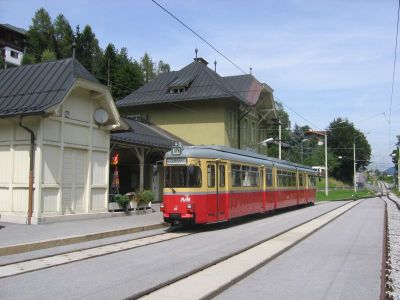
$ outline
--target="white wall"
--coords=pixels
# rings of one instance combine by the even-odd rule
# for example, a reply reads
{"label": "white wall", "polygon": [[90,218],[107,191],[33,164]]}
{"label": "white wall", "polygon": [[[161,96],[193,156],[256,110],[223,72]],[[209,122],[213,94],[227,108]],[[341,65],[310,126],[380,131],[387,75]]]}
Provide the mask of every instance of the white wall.
{"label": "white wall", "polygon": [[[12,117],[7,119],[0,119],[0,209],[1,220],[6,222],[9,218],[13,221],[25,223],[27,214],[28,204],[29,161],[30,135],[18,125],[18,121]],[[40,127],[40,119],[37,117],[30,117],[23,120],[23,124],[32,129],[37,134]]]}
{"label": "white wall", "polygon": [[89,91],[81,89],[75,89],[69,96],[63,104],[59,111],[59,116],[46,119],[43,123],[43,134],[42,147],[43,151],[42,166],[42,177],[41,216],[46,217],[73,214],[103,212],[107,211],[108,199],[108,175],[110,132],[100,128],[93,122],[93,113],[99,106],[91,96]]}
{"label": "white wall", "polygon": [[[8,63],[18,66],[20,66],[22,62],[23,54],[24,53],[20,51],[9,47],[4,47],[5,53],[5,62]],[[12,54],[11,51],[17,54],[18,57],[16,58],[10,55]]]}
{"label": "white wall", "polygon": [[[36,137],[35,166],[35,182],[33,223],[52,219],[61,219],[73,215],[107,212],[110,134],[109,130],[100,128],[93,120],[93,113],[99,106],[100,102],[92,97],[89,91],[81,88],[75,88],[53,116],[24,118],[23,123],[34,130]],[[30,142],[30,137],[28,133],[17,125],[17,119],[0,119],[0,208],[1,220],[26,223],[28,200],[29,148]]]}

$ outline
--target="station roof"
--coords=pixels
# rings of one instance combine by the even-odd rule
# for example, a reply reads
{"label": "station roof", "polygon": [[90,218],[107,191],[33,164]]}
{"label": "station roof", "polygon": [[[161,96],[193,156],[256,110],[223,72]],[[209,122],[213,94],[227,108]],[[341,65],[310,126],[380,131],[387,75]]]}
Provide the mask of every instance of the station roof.
{"label": "station roof", "polygon": [[100,84],[95,77],[80,64],[78,60],[70,58],[67,59],[43,63],[28,65],[0,70],[0,117],[8,117],[40,114],[44,114],[47,110],[63,101],[65,97],[75,82],[77,78]]}
{"label": "station roof", "polygon": [[122,117],[123,122],[130,128],[124,131],[116,132],[111,133],[111,140],[115,142],[120,142],[137,145],[159,148],[164,149],[169,149],[173,146],[175,141],[179,141],[187,145],[187,143],[172,135],[162,130],[158,127],[154,125],[150,124],[146,124],[142,122],[134,120],[130,118],[126,117]]}
{"label": "station roof", "polygon": [[[193,62],[180,70],[161,74],[157,77],[121,100],[117,101],[117,107],[121,108],[126,107],[185,101],[191,101],[211,99],[231,99],[245,105],[254,105],[260,97],[261,90],[265,90],[264,85],[259,82],[250,74],[235,76],[222,77],[206,65],[208,64],[203,58],[196,58]],[[177,94],[173,90],[174,88],[181,89]]]}

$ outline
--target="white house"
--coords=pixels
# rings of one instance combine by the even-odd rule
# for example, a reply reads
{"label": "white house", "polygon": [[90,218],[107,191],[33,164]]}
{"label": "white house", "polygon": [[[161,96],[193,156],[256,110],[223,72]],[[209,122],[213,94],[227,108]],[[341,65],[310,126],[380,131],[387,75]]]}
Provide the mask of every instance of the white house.
{"label": "white house", "polygon": [[15,66],[20,66],[22,62],[23,57],[26,44],[26,32],[24,29],[13,26],[9,24],[0,24],[0,49],[1,55],[6,65]]}
{"label": "white house", "polygon": [[0,71],[0,221],[34,224],[71,218],[86,218],[107,212],[108,204],[109,156],[110,148],[110,131],[121,127],[119,115],[109,90],[101,84],[76,60],[72,58],[58,61],[18,67]]}

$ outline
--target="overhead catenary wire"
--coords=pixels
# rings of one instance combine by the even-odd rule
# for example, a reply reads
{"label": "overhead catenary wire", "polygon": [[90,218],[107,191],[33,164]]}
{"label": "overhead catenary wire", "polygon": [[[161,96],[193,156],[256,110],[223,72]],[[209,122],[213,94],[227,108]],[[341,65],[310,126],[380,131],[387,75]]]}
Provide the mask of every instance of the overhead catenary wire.
{"label": "overhead catenary wire", "polygon": [[394,54],[393,69],[392,76],[391,93],[389,111],[389,115],[388,119],[389,127],[389,143],[388,143],[390,146],[391,134],[391,115],[393,99],[394,89],[394,85],[396,68],[397,54],[398,38],[399,26],[400,6],[400,0],[398,1],[397,16],[396,32],[395,47]]}
{"label": "overhead catenary wire", "polygon": [[215,51],[228,61],[233,65],[239,70],[245,74],[247,74],[245,71],[230,59],[215,47],[203,37],[186,24],[171,12],[164,7],[156,1],[154,0],[150,0],[154,3],[164,11],[177,21],[182,25],[189,30]]}

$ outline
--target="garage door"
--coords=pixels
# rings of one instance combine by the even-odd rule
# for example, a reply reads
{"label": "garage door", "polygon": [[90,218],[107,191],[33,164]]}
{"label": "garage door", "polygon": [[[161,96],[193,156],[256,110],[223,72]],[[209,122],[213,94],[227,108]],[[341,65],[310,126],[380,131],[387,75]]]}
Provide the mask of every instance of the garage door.
{"label": "garage door", "polygon": [[84,212],[85,202],[85,194],[88,170],[87,165],[87,159],[88,155],[86,150],[82,150],[65,148],[63,157],[62,196],[62,214],[69,214],[80,213]]}

